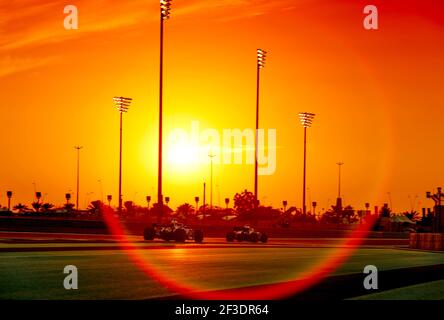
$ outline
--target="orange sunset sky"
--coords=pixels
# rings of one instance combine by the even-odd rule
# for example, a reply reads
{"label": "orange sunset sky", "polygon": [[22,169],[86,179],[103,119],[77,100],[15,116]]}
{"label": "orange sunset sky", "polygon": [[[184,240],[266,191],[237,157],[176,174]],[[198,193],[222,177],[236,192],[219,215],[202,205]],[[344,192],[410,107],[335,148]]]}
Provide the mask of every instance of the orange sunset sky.
{"label": "orange sunset sky", "polygon": [[[266,66],[261,73],[261,127],[277,129],[277,166],[274,175],[259,177],[259,198],[262,204],[280,206],[282,200],[301,208],[303,131],[298,118],[298,111],[316,112],[314,124],[308,131],[307,201],[317,201],[319,210],[333,204],[337,195],[337,161],[343,161],[342,192],[345,203],[362,210],[366,201],[379,206],[391,200],[395,211],[410,210],[410,200],[415,199],[416,208],[433,206],[425,197],[425,191],[444,185],[444,107],[444,2],[440,0],[370,0],[173,0],[171,19],[165,23],[164,108],[165,158],[164,167],[164,196],[170,196],[173,208],[184,202],[194,203],[194,196],[202,196],[202,183],[209,180],[210,168],[209,163],[198,163],[176,154],[189,146],[167,143],[168,133],[177,128],[190,131],[192,121],[199,121],[201,129],[255,128],[256,48],[263,48],[269,52]],[[6,190],[14,191],[13,204],[33,201],[34,186],[45,195],[45,201],[62,204],[66,192],[76,193],[76,145],[82,145],[80,206],[91,200],[112,194],[116,205],[118,186],[119,115],[111,101],[117,94],[134,98],[129,111],[124,117],[123,199],[143,204],[146,195],[157,196],[157,150],[159,71],[159,2],[155,0],[65,0],[0,0],[0,83],[1,113],[0,204],[6,205]],[[214,165],[214,203],[224,205],[223,200],[246,188],[253,190],[253,165]],[[363,8],[370,3],[379,8],[379,30],[369,31],[363,28]],[[63,7],[69,3],[79,8],[79,30],[65,30]]]}

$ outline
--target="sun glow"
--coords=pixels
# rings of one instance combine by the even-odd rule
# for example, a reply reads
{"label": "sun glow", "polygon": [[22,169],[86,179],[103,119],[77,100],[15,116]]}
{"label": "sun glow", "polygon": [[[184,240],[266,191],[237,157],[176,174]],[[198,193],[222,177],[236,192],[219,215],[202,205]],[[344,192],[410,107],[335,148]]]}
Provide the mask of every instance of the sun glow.
{"label": "sun glow", "polygon": [[167,163],[171,169],[179,171],[184,170],[188,171],[193,170],[193,171],[197,170],[204,161],[204,159],[202,159],[202,155],[205,150],[205,146],[201,146],[198,141],[191,141],[185,136],[180,134],[180,132],[176,132],[175,134],[171,134],[167,140],[166,147],[166,152],[165,154]]}

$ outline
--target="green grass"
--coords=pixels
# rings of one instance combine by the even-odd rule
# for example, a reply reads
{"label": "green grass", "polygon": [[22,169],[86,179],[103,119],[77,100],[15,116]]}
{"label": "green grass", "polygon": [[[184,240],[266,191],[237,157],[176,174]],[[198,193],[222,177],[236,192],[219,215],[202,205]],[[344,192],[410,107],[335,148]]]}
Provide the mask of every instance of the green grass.
{"label": "green grass", "polygon": [[[16,252],[1,253],[0,266],[0,299],[142,299],[168,295],[168,291],[156,282],[146,277],[129,259],[124,252],[112,250],[96,251]],[[216,248],[190,250],[186,249],[144,250],[140,251],[148,261],[154,262],[158,269],[183,282],[197,284],[209,289],[229,288],[288,280],[292,277],[296,277],[321,260],[332,249],[322,248],[295,249],[291,248],[251,248]],[[334,274],[361,273],[365,265],[372,264],[383,270],[444,263],[444,254],[415,251],[388,249],[359,249],[351,259]],[[79,272],[79,290],[68,291],[63,288],[63,268],[70,264],[77,265]]]}
{"label": "green grass", "polygon": [[352,300],[444,300],[444,280],[435,281],[411,286],[410,286],[381,292],[357,297]]}

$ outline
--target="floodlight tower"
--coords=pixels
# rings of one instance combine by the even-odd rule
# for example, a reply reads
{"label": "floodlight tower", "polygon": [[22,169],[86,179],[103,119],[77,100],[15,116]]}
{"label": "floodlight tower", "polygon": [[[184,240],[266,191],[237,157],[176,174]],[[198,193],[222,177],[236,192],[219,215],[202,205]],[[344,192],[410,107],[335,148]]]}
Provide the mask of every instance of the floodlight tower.
{"label": "floodlight tower", "polygon": [[259,119],[259,111],[260,89],[260,70],[265,67],[265,64],[267,53],[266,51],[261,49],[257,49],[257,72],[256,83],[257,81],[256,90],[256,120],[255,143],[255,169],[254,192],[254,205],[255,213],[257,212],[258,202],[258,141]]}
{"label": "floodlight tower", "polygon": [[127,113],[132,100],[132,98],[120,97],[114,97],[113,100],[116,107],[120,114],[120,138],[119,161],[119,181],[118,204],[118,211],[120,217],[122,210],[122,155],[122,142],[123,120],[123,113]]}
{"label": "floodlight tower", "polygon": [[77,185],[76,204],[76,211],[79,211],[79,201],[80,183],[80,150],[84,147],[80,146],[76,146],[74,147],[77,151]]}
{"label": "floodlight tower", "polygon": [[344,163],[342,162],[338,162],[336,163],[338,166],[338,197],[336,203],[336,210],[338,214],[341,212],[342,212],[342,206],[341,189],[341,168]]}
{"label": "floodlight tower", "polygon": [[158,211],[159,209],[158,217],[159,221],[161,219],[163,212],[163,206],[162,183],[162,162],[163,134],[163,51],[164,25],[164,21],[170,19],[171,9],[171,4],[172,0],[160,0],[160,67],[159,90],[159,131],[158,154]]}
{"label": "floodlight tower", "polygon": [[306,112],[302,112],[298,114],[302,125],[304,129],[304,146],[303,173],[303,202],[302,206],[303,214],[306,215],[306,199],[305,201],[306,195],[306,144],[307,128],[309,128],[312,124],[315,114]]}

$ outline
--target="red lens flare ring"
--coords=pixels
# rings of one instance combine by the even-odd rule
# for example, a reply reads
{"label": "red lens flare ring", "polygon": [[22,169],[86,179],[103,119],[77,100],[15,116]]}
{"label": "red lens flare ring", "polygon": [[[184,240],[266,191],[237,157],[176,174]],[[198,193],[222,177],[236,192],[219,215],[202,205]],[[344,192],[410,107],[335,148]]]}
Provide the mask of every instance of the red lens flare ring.
{"label": "red lens flare ring", "polygon": [[183,284],[168,277],[165,273],[158,270],[153,264],[149,263],[143,255],[140,248],[133,244],[125,233],[122,225],[110,209],[104,209],[104,219],[110,232],[117,238],[120,247],[135,265],[148,276],[167,288],[173,293],[179,294],[184,297],[192,299],[205,300],[265,300],[282,299],[298,293],[307,289],[320,282],[333,272],[345,262],[361,244],[363,240],[367,237],[370,230],[376,220],[376,215],[369,215],[365,222],[358,227],[322,260],[312,268],[296,278],[288,281],[262,285],[251,287],[217,290],[212,291],[204,290],[196,286]]}

